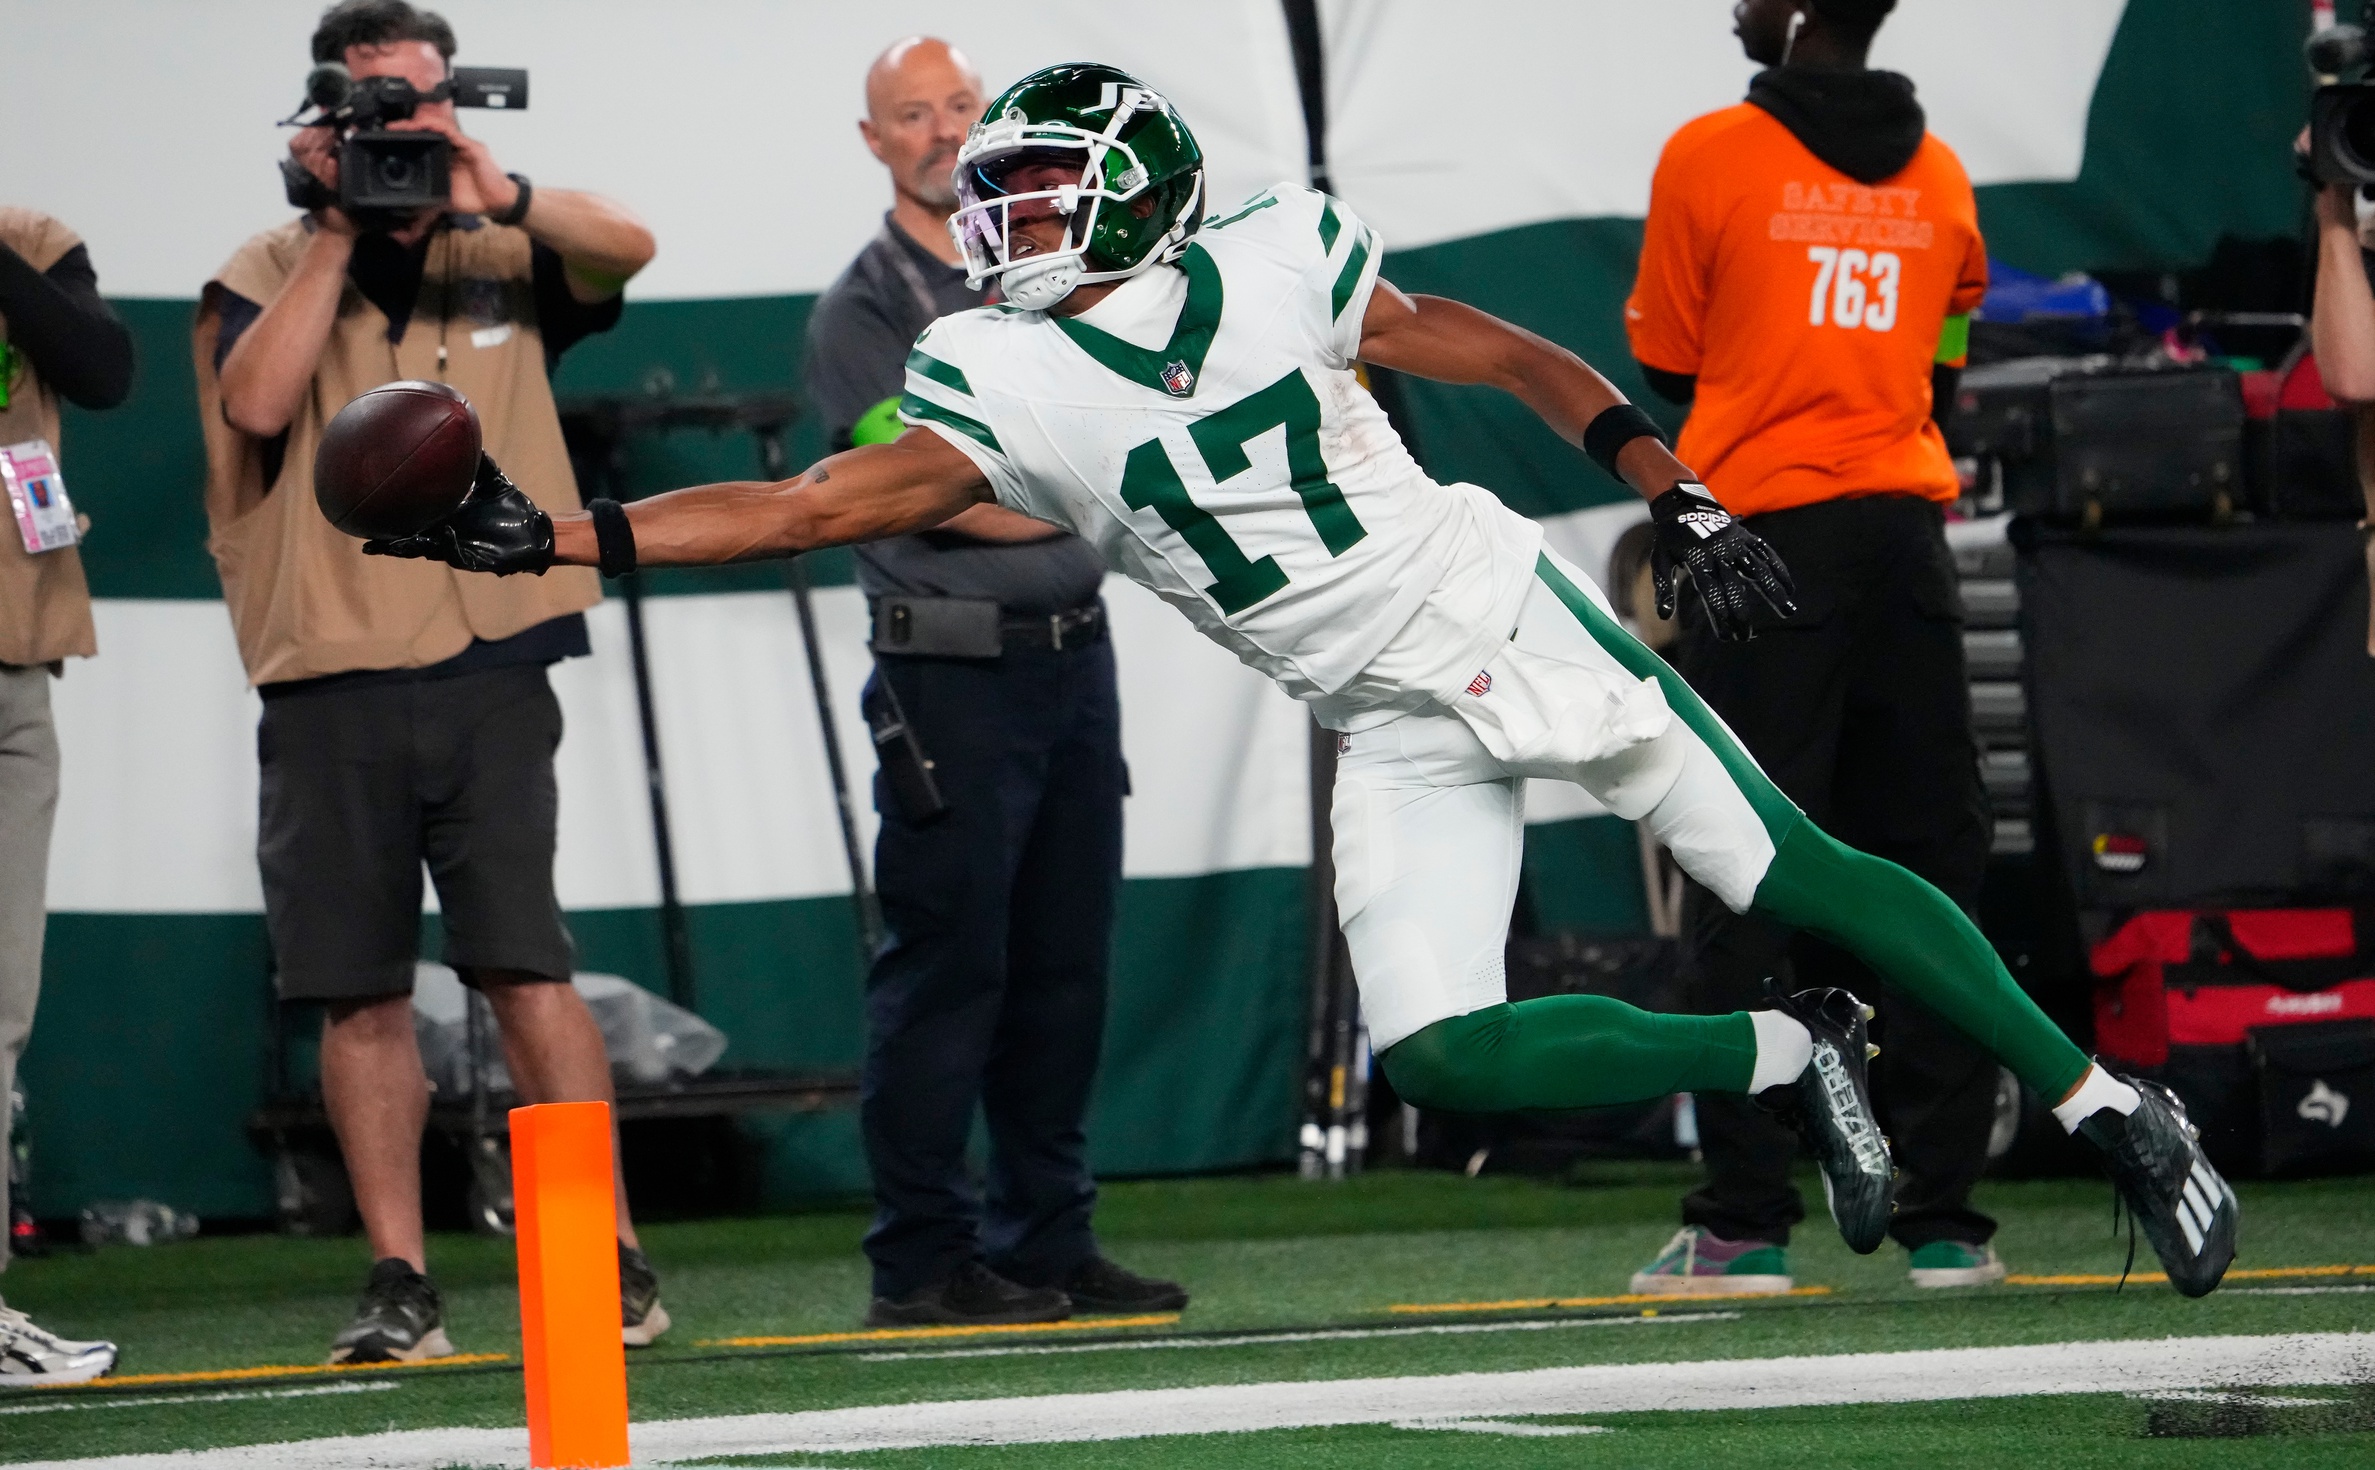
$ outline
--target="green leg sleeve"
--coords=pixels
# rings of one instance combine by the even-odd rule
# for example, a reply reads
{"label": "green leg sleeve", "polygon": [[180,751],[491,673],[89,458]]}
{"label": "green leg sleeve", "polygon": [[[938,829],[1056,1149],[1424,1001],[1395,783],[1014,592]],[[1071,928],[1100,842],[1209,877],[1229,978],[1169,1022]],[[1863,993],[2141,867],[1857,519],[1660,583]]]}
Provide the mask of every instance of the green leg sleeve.
{"label": "green leg sleeve", "polygon": [[1599,996],[1564,995],[1490,1007],[1432,1024],[1391,1047],[1379,1059],[1398,1096],[1416,1105],[1468,1112],[1578,1109],[1646,1101],[1682,1091],[1743,1092],[1752,1076],[1756,1048],[1753,1027],[1745,1012],[1713,1017],[1655,1014]]}
{"label": "green leg sleeve", "polygon": [[1847,847],[1803,819],[1789,829],[1755,894],[1753,910],[1837,943],[1985,1047],[2049,1103],[2059,1101],[2085,1074],[2090,1061],[2014,983],[1995,951],[1960,908],[1930,884],[1896,864]]}

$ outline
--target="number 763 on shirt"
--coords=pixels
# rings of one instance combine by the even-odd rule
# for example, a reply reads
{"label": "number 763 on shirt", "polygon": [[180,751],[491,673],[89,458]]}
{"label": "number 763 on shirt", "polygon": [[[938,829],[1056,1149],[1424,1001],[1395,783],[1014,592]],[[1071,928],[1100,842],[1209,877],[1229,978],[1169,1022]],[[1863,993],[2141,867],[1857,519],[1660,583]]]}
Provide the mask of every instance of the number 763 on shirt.
{"label": "number 763 on shirt", "polygon": [[1812,287],[1809,312],[1810,325],[1890,332],[1896,326],[1902,265],[1897,253],[1818,245],[1808,248],[1808,259],[1817,267]]}

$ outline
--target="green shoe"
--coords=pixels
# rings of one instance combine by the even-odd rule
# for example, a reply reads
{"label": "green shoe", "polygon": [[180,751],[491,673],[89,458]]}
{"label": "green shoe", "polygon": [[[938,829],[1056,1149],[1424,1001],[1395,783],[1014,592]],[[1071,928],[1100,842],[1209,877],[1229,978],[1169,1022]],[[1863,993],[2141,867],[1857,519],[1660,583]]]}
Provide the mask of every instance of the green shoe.
{"label": "green shoe", "polygon": [[2007,1268],[1997,1257],[1992,1244],[1978,1245],[1952,1240],[1939,1240],[1917,1247],[1910,1254],[1910,1279],[1913,1286],[1923,1288],[1944,1288],[1988,1285],[2003,1281]]}
{"label": "green shoe", "polygon": [[1788,1293],[1793,1287],[1784,1247],[1762,1240],[1728,1241],[1698,1226],[1687,1226],[1677,1233],[1654,1261],[1633,1275],[1630,1288],[1633,1294],[1656,1295],[1715,1296]]}

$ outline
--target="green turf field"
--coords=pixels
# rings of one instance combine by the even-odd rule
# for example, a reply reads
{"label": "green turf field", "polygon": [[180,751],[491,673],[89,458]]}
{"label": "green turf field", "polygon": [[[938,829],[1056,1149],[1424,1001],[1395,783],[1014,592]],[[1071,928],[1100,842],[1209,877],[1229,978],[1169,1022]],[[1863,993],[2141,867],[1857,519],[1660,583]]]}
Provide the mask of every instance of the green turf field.
{"label": "green turf field", "polygon": [[[1731,1368],[1731,1360],[2089,1343],[2073,1361],[2124,1353],[2159,1362],[2156,1339],[2375,1331],[2375,1180],[2244,1186],[2243,1274],[2208,1302],[2183,1302],[2162,1284],[2014,1286],[1946,1293],[1912,1291],[1896,1248],[1855,1259],[1822,1224],[1801,1230],[1792,1255],[1800,1286],[1830,1289],[1785,1300],[1547,1305],[1616,1295],[1669,1234],[1690,1170],[1632,1165],[1597,1169],[1568,1184],[1404,1172],[1317,1185],[1281,1177],[1111,1186],[1099,1222],[1116,1259],[1188,1282],[1198,1299],[1179,1322],[1022,1335],[724,1345],[729,1339],[817,1339],[855,1333],[865,1300],[860,1211],[654,1226],[645,1235],[677,1327],[663,1346],[630,1357],[630,1393],[638,1426],[661,1420],[813,1411],[1145,1390],[1201,1391],[1126,1403],[1134,1438],[1086,1441],[1045,1405],[1004,1405],[1011,1433],[1073,1442],[740,1454],[666,1453],[652,1462],[909,1467],[1146,1466],[1894,1465],[1945,1454],[1956,1464],[2375,1465],[2375,1388],[2375,1337],[2348,1345],[2343,1369],[2300,1377],[2299,1351],[2236,1347],[2227,1385],[2251,1392],[2156,1399],[2028,1384],[2019,1397],[1653,1412],[1587,1385],[1536,1399],[1533,1386],[1577,1369],[1655,1385],[1683,1371],[1622,1365],[1689,1364],[1757,1387],[1782,1365]],[[361,1280],[361,1243],[251,1236],[20,1262],[5,1277],[7,1299],[63,1333],[113,1336],[125,1349],[118,1385],[0,1397],[0,1462],[57,1460],[399,1431],[512,1429],[523,1422],[509,1243],[443,1236],[431,1248],[457,1350],[490,1361],[388,1373],[178,1377],[318,1362]],[[2109,1187],[2077,1181],[1986,1185],[1979,1202],[2005,1222],[1998,1244],[2016,1274],[2116,1275],[2128,1248],[2111,1230]],[[1289,1416],[1366,1391],[1357,1379],[1526,1374],[1390,1390],[1391,1411],[1290,1427],[1198,1433],[1263,1394]],[[375,1463],[441,1466],[523,1463],[462,1437],[385,1445]],[[872,1415],[852,1444],[895,1442],[908,1414]],[[1815,1375],[1816,1381],[1879,1381],[1902,1358]],[[2259,1275],[2279,1268],[2363,1266],[2363,1274]],[[638,1431],[639,1457],[672,1443],[658,1425]],[[219,1463],[284,1463],[257,1450]]]}

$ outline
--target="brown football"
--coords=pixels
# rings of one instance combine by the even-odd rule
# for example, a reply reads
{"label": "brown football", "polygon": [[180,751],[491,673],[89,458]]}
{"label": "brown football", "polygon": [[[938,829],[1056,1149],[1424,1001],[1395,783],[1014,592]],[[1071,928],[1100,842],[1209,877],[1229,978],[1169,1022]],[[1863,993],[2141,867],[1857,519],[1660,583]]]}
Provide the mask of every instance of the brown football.
{"label": "brown football", "polygon": [[364,391],[340,410],[326,427],[315,456],[315,494],[322,513],[339,530],[362,539],[412,536],[455,508],[468,495],[474,481],[483,445],[476,411],[458,391],[442,383],[406,379]]}

